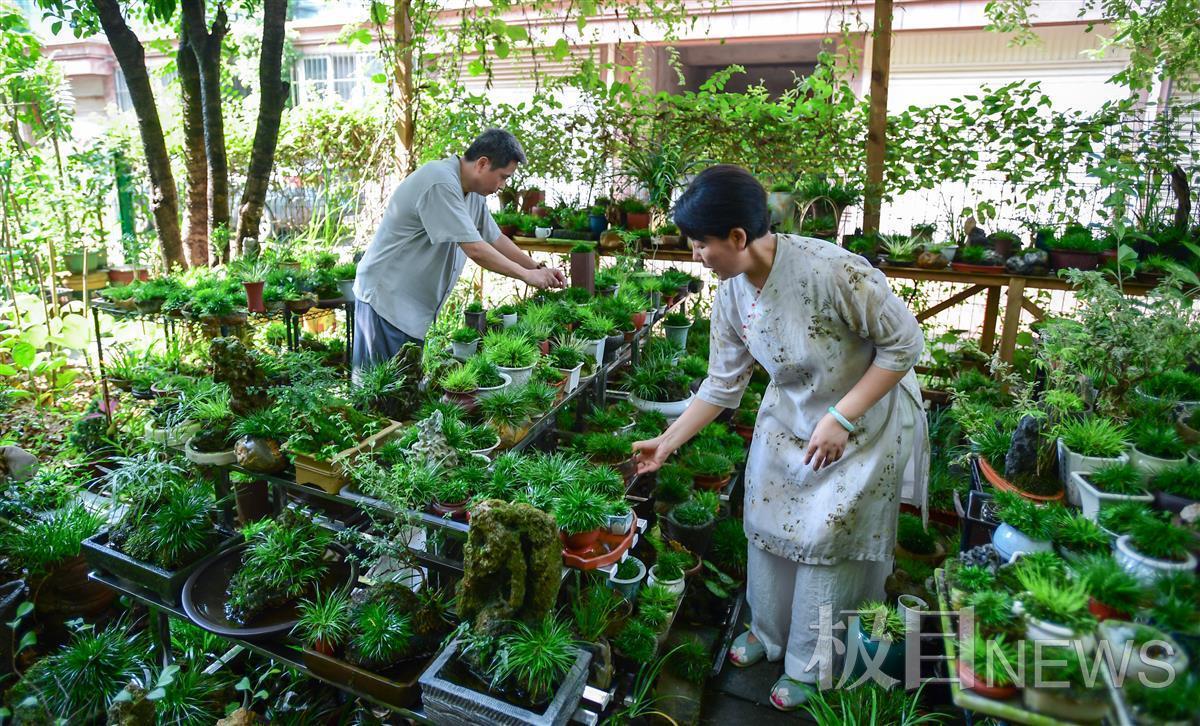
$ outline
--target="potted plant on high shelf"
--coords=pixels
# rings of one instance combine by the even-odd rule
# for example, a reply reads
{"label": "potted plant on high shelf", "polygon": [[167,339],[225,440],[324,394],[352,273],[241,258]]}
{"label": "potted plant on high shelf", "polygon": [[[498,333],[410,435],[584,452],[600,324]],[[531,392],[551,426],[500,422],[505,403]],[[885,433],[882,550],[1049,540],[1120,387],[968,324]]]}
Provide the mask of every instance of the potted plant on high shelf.
{"label": "potted plant on high shelf", "polygon": [[912,266],[915,262],[918,251],[918,245],[910,239],[902,235],[883,235],[881,239],[886,262],[891,265],[900,266]]}
{"label": "potted plant on high shelf", "polygon": [[620,201],[620,208],[623,214],[625,220],[624,225],[628,230],[641,230],[648,229],[650,225],[650,219],[649,206],[643,201],[634,197],[630,197]]}
{"label": "potted plant on high shelf", "polygon": [[606,358],[607,339],[616,332],[616,325],[611,319],[603,315],[587,312],[583,317],[582,321],[577,329],[578,336],[583,339],[597,366],[601,366]]}
{"label": "potted plant on high shelf", "polygon": [[969,245],[959,247],[951,264],[952,269],[963,272],[972,273],[999,274],[1004,271],[1004,259],[992,249],[977,245]]}
{"label": "potted plant on high shelf", "polygon": [[357,271],[357,263],[353,261],[350,262],[340,263],[334,266],[331,271],[332,278],[336,280],[340,295],[345,300],[350,301],[354,301],[355,297],[353,289]]}
{"label": "potted plant on high shelf", "polygon": [[579,385],[580,375],[584,361],[584,356],[576,348],[559,344],[550,351],[548,358],[551,365],[560,372],[568,375],[565,393],[570,393]]}
{"label": "potted plant on high shelf", "polygon": [[987,236],[988,242],[992,245],[992,249],[1001,257],[1006,259],[1012,255],[1014,251],[1021,246],[1020,238],[1017,234],[1006,231],[996,231]]}
{"label": "potted plant on high shelf", "polygon": [[1099,254],[1103,247],[1103,241],[1095,239],[1088,228],[1078,224],[1069,224],[1061,235],[1046,241],[1049,251],[1050,266],[1056,270],[1066,269],[1095,270],[1099,263]]}
{"label": "potted plant on high shelf", "polygon": [[237,458],[234,449],[233,425],[234,419],[229,388],[223,384],[216,385],[186,402],[187,417],[200,427],[184,445],[186,458],[194,464],[223,466],[235,463]]}
{"label": "potted plant on high shelf", "polygon": [[593,244],[585,242],[579,242],[572,247],[570,253],[570,277],[572,286],[584,289],[591,293],[595,292],[596,250]]}

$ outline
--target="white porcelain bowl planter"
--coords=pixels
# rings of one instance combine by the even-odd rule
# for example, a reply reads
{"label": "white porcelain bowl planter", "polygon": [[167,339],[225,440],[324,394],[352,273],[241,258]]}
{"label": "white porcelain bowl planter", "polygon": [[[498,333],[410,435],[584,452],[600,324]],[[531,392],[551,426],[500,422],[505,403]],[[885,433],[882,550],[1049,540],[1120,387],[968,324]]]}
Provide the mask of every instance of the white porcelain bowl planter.
{"label": "white porcelain bowl planter", "polygon": [[468,343],[453,341],[451,342],[452,350],[452,356],[460,360],[466,360],[474,356],[477,353],[480,340],[476,339]]}
{"label": "white porcelain bowl planter", "polygon": [[1097,520],[1099,512],[1105,508],[1123,502],[1138,502],[1149,503],[1153,501],[1154,497],[1147,493],[1140,495],[1129,495],[1115,494],[1102,491],[1093,486],[1084,474],[1077,472],[1072,472],[1070,476],[1072,484],[1079,496],[1079,505],[1084,516],[1094,521]]}
{"label": "white porcelain bowl planter", "polygon": [[530,365],[525,367],[513,368],[502,366],[497,366],[503,375],[507,375],[510,379],[512,386],[521,386],[526,384],[530,379],[534,366]]}
{"label": "white porcelain bowl planter", "polygon": [[[1125,679],[1137,678],[1138,674],[1145,673],[1148,679],[1157,682],[1164,678],[1164,669],[1179,674],[1186,673],[1190,662],[1186,651],[1167,633],[1148,625],[1118,620],[1107,620],[1099,624],[1099,640],[1108,644],[1109,650],[1116,659],[1123,660],[1125,649],[1129,649],[1130,657],[1123,669]],[[1142,645],[1136,644],[1138,632],[1142,633]]]}
{"label": "white porcelain bowl planter", "polygon": [[685,576],[681,575],[678,579],[667,581],[661,580],[656,577],[657,571],[657,565],[650,567],[647,579],[647,586],[660,585],[673,594],[678,596],[683,594],[686,587]]}
{"label": "white porcelain bowl planter", "polygon": [[187,460],[197,465],[214,466],[226,466],[236,463],[236,453],[232,448],[226,451],[214,452],[210,453],[197,451],[191,446],[191,438],[184,445],[184,453]]}
{"label": "white porcelain bowl planter", "polygon": [[1096,637],[1094,633],[1081,633],[1067,626],[1039,619],[1026,612],[1021,601],[1017,600],[1014,604],[1013,610],[1016,615],[1023,616],[1025,623],[1025,638],[1030,641],[1059,641],[1060,646],[1065,641],[1079,641],[1084,655],[1089,655],[1095,651],[1096,645]]}
{"label": "white porcelain bowl planter", "polygon": [[1140,451],[1134,445],[1129,448],[1129,461],[1138,471],[1142,473],[1144,478],[1149,479],[1161,470],[1186,462],[1186,455],[1172,459],[1155,457]]}
{"label": "white porcelain bowl planter", "polygon": [[1071,473],[1090,473],[1110,464],[1124,464],[1130,459],[1124,452],[1119,456],[1114,458],[1096,457],[1085,456],[1071,451],[1060,438],[1057,442],[1061,477],[1066,490],[1066,497],[1069,503],[1076,506],[1081,506],[1080,496]]}
{"label": "white porcelain bowl planter", "polygon": [[1018,553],[1025,553],[1048,552],[1053,551],[1053,544],[1048,540],[1036,540],[1017,529],[1006,523],[1001,523],[992,534],[992,543],[1002,562],[1008,562]]}
{"label": "white porcelain bowl planter", "polygon": [[169,447],[178,447],[182,446],[195,435],[201,428],[200,424],[189,421],[185,421],[174,427],[158,428],[148,421],[144,430],[146,439],[154,443],[164,444]]}
{"label": "white porcelain bowl planter", "polygon": [[1196,568],[1197,560],[1191,552],[1186,553],[1186,558],[1182,561],[1174,561],[1157,559],[1146,556],[1137,551],[1132,544],[1130,535],[1123,535],[1117,538],[1114,556],[1123,569],[1135,577],[1146,586],[1152,583],[1159,577],[1175,572],[1190,572]]}
{"label": "white porcelain bowl planter", "polygon": [[631,394],[628,399],[631,405],[641,411],[656,411],[660,412],[669,419],[676,419],[686,410],[694,398],[694,394],[690,394],[686,400],[663,402],[648,401]]}
{"label": "white porcelain bowl planter", "polygon": [[502,371],[499,374],[502,380],[501,384],[490,387],[479,387],[475,393],[477,400],[482,400],[506,388],[512,384],[512,377]]}

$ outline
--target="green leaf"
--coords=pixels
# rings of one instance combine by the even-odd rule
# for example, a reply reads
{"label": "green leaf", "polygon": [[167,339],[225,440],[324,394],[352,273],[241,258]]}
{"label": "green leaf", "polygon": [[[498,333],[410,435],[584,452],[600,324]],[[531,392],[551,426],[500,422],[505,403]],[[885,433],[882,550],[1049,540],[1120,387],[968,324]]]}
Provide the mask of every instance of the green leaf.
{"label": "green leaf", "polygon": [[553,59],[557,61],[563,61],[570,53],[570,48],[568,43],[565,38],[559,38],[551,49],[550,53]]}
{"label": "green leaf", "polygon": [[17,369],[7,364],[0,364],[0,376],[10,377],[18,375]]}
{"label": "green leaf", "polygon": [[476,58],[468,63],[467,70],[470,75],[477,76],[484,74],[485,70],[485,66],[482,59]]}
{"label": "green leaf", "polygon": [[375,83],[382,84],[387,82],[387,77],[385,73],[377,73],[371,76],[371,80]]}
{"label": "green leaf", "polygon": [[729,593],[714,581],[710,580],[705,580],[705,585],[710,592],[722,600],[730,598],[730,593]]}
{"label": "green leaf", "polygon": [[147,700],[154,701],[160,700],[165,697],[166,693],[165,689],[160,687],[161,688],[156,688],[149,692],[146,697]]}
{"label": "green leaf", "polygon": [[37,636],[35,631],[29,631],[24,634],[21,639],[17,648],[18,653],[25,650],[25,649],[34,645],[37,643]]}
{"label": "green leaf", "polygon": [[347,42],[352,43],[358,43],[364,45],[368,45],[374,40],[369,29],[361,28],[348,36]]}
{"label": "green leaf", "polygon": [[514,42],[520,42],[528,39],[528,32],[524,26],[508,24],[504,29],[509,38]]}
{"label": "green leaf", "polygon": [[18,607],[16,614],[17,618],[22,618],[34,610],[34,603],[27,601],[21,603]]}
{"label": "green leaf", "polygon": [[36,355],[36,348],[31,344],[24,340],[17,340],[12,347],[11,352],[14,364],[19,368],[29,368],[32,364]]}
{"label": "green leaf", "polygon": [[494,51],[496,56],[501,59],[507,58],[510,54],[510,46],[502,40],[497,40],[495,44]]}
{"label": "green leaf", "polygon": [[251,686],[249,678],[244,676],[235,686],[235,690],[240,691],[245,691],[250,690]]}
{"label": "green leaf", "polygon": [[113,700],[114,703],[120,703],[131,702],[133,697],[132,692],[128,690],[122,689],[118,694]]}
{"label": "green leaf", "polygon": [[389,16],[389,11],[386,4],[372,0],[370,8],[370,14],[372,22],[378,25],[382,25],[387,23]]}

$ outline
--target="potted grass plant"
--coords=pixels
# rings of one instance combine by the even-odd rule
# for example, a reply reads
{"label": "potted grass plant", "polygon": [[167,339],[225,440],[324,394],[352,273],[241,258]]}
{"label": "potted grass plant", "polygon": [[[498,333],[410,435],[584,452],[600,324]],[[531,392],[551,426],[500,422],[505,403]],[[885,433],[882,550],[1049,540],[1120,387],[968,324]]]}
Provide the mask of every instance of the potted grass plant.
{"label": "potted grass plant", "polygon": [[946,557],[946,552],[936,533],[927,529],[920,517],[907,513],[901,512],[898,517],[897,532],[896,557],[928,563],[936,568]]}
{"label": "potted grass plant", "polygon": [[1016,553],[1050,552],[1054,548],[1050,539],[1055,516],[1053,505],[1040,505],[1027,500],[1012,492],[1001,491],[996,493],[994,500],[997,516],[1001,523],[992,534],[992,544],[1002,561],[1011,560]]}
{"label": "potted grass plant", "polygon": [[674,312],[666,315],[663,319],[663,326],[667,339],[676,347],[681,350],[686,349],[686,345],[688,332],[692,326],[692,322],[685,313]]}
{"label": "potted grass plant", "polygon": [[958,674],[961,686],[982,696],[1001,701],[1015,697],[1020,689],[1015,681],[1021,665],[1016,647],[1001,634],[992,638],[986,638],[976,631],[970,640],[960,644],[958,663]]}
{"label": "potted grass plant", "polygon": [[550,350],[549,361],[551,366],[567,376],[567,381],[564,391],[569,394],[579,385],[580,375],[584,361],[584,355],[572,347],[559,345]]}
{"label": "potted grass plant", "polygon": [[664,536],[679,543],[689,551],[701,557],[707,553],[710,545],[720,501],[715,492],[698,490],[692,498],[672,508],[663,522],[662,527]]}
{"label": "potted grass plant", "polygon": [[476,328],[471,326],[464,326],[455,330],[450,337],[453,357],[463,360],[470,358],[476,354],[481,336]]}
{"label": "potted grass plant", "polygon": [[1177,405],[1186,412],[1200,408],[1200,375],[1184,370],[1167,370],[1148,377],[1140,382],[1134,390],[1144,400],[1154,406],[1156,410],[1169,410]]}
{"label": "potted grass plant", "polygon": [[644,563],[636,557],[628,555],[611,569],[607,583],[609,587],[619,592],[624,599],[632,603],[636,601],[638,592],[647,574],[647,570]]}
{"label": "potted grass plant", "polygon": [[1078,641],[1085,652],[1090,654],[1095,648],[1095,621],[1088,608],[1089,598],[1086,587],[1081,581],[1069,579],[1064,573],[1043,571],[1034,567],[1017,567],[1016,577],[1023,591],[1017,598],[1017,610],[1025,620],[1025,638],[1030,641]]}
{"label": "potted grass plant", "polygon": [[441,400],[459,405],[468,413],[475,411],[478,406],[477,393],[479,388],[477,371],[471,366],[460,365],[446,371],[441,380],[440,385],[444,393]]}
{"label": "potted grass plant", "polygon": [[526,391],[526,387],[512,385],[490,395],[479,403],[480,412],[484,419],[495,428],[500,437],[502,448],[510,448],[522,440],[528,431],[535,409]]}
{"label": "potted grass plant", "polygon": [[1174,426],[1151,420],[1144,420],[1135,421],[1131,428],[1132,432],[1129,454],[1130,462],[1147,479],[1159,471],[1186,462],[1187,446]]}
{"label": "potted grass plant", "polygon": [[716,451],[702,450],[698,447],[694,447],[685,456],[682,463],[686,468],[692,472],[694,485],[699,489],[713,491],[718,491],[724,488],[730,480],[734,467],[733,462],[725,455]]}
{"label": "potted grass plant", "polygon": [[1083,514],[1093,520],[1097,519],[1102,509],[1122,502],[1152,502],[1154,497],[1147,492],[1142,474],[1130,463],[1110,463],[1088,473],[1072,472],[1071,476],[1075,483],[1075,487],[1079,495],[1080,507]]}
{"label": "potted grass plant", "polygon": [[[1095,414],[1087,417],[1069,419],[1059,424],[1056,428],[1059,444],[1059,459],[1064,483],[1070,483],[1070,474],[1074,472],[1085,473],[1093,471],[1107,464],[1127,461],[1127,435],[1124,428],[1110,419]],[[1069,486],[1066,497],[1071,504],[1079,506],[1079,495]]]}
{"label": "potted grass plant", "polygon": [[1110,541],[1108,535],[1092,520],[1077,510],[1065,508],[1054,508],[1054,520],[1051,526],[1051,539],[1056,551],[1069,562],[1074,562],[1087,555],[1110,552]]}
{"label": "potted grass plant", "polygon": [[880,670],[890,677],[897,679],[903,678],[906,628],[906,624],[894,606],[880,601],[869,601],[859,607],[857,638],[860,646],[873,663],[879,664]]}
{"label": "potted grass plant", "polygon": [[553,506],[553,514],[563,535],[564,546],[574,552],[583,552],[589,550],[598,540],[605,521],[607,505],[603,497],[583,486],[572,485],[563,489],[555,498]]}
{"label": "potted grass plant", "polygon": [[484,357],[478,355],[467,360],[466,367],[474,372],[477,384],[476,399],[483,400],[498,392],[507,388],[512,385],[512,377],[502,372],[498,366]]}
{"label": "potted grass plant", "polygon": [[628,373],[624,386],[629,392],[629,402],[640,410],[661,412],[669,418],[678,418],[692,401],[693,394],[690,388],[690,379],[685,373],[677,368],[670,357],[664,355],[644,357],[641,363]]}
{"label": "potted grass plant", "polygon": [[1042,680],[1027,684],[1022,691],[1023,704],[1026,708],[1044,716],[1079,723],[1099,722],[1108,713],[1110,706],[1106,691],[1098,680],[1085,678],[1081,656],[1074,647],[1053,645],[1040,649],[1026,648],[1026,673],[1041,672]]}
{"label": "potted grass plant", "polygon": [[539,355],[538,346],[524,335],[502,331],[492,331],[483,338],[483,354],[487,360],[498,366],[501,371],[510,377],[513,386],[521,386],[529,381]]}
{"label": "potted grass plant", "polygon": [[1108,553],[1090,555],[1078,561],[1073,565],[1089,596],[1088,609],[1098,621],[1114,619],[1126,620],[1147,602],[1148,594],[1138,579],[1128,572]]}
{"label": "potted grass plant", "polygon": [[647,586],[651,587],[658,585],[677,596],[682,594],[685,589],[685,570],[690,563],[691,559],[687,552],[668,550],[659,551],[654,565],[650,567],[646,582]]}
{"label": "potted grass plant", "polygon": [[1153,492],[1155,508],[1177,513],[1200,500],[1200,463],[1192,461],[1185,464],[1179,464],[1162,469],[1153,475],[1148,483],[1148,488]]}
{"label": "potted grass plant", "polygon": [[1154,514],[1147,514],[1132,522],[1128,533],[1117,538],[1114,557],[1122,567],[1140,580],[1144,584],[1149,584],[1164,574],[1174,572],[1190,572],[1196,569],[1197,560],[1191,550],[1195,545],[1195,539],[1189,531],[1173,524]]}

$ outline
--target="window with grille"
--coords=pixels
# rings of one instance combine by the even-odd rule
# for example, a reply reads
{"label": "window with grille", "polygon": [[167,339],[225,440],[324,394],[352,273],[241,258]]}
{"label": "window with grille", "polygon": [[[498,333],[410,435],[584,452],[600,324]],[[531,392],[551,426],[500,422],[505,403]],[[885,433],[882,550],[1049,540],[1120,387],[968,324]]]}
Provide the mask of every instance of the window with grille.
{"label": "window with grille", "polygon": [[360,53],[305,56],[293,66],[294,103],[318,103],[325,100],[338,100],[349,103],[359,102],[365,97],[372,75],[379,72],[379,61],[375,53]]}

